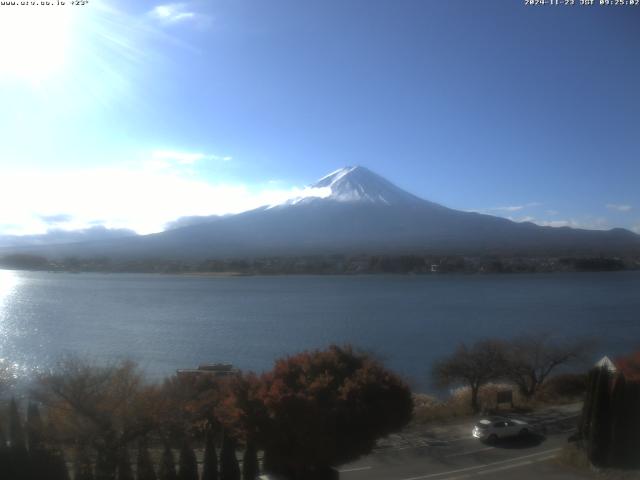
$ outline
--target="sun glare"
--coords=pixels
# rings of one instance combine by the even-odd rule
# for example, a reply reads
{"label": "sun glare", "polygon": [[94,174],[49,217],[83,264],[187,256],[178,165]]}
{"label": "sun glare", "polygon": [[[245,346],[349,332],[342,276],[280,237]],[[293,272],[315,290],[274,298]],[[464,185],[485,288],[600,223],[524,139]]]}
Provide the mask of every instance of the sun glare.
{"label": "sun glare", "polygon": [[4,299],[10,295],[18,284],[18,278],[16,274],[12,271],[6,270],[0,270],[0,305],[3,303]]}
{"label": "sun glare", "polygon": [[68,6],[15,6],[4,8],[0,17],[0,78],[9,78],[32,81],[40,81],[63,69],[66,61],[67,54],[71,46],[71,35],[73,15],[73,8]]}
{"label": "sun glare", "polygon": [[[19,283],[19,279],[15,272],[7,270],[0,270],[0,340],[6,335],[7,326],[5,323],[5,314],[4,312],[6,303],[13,295]],[[2,351],[2,345],[0,341],[0,352]],[[0,357],[0,365],[2,361]]]}

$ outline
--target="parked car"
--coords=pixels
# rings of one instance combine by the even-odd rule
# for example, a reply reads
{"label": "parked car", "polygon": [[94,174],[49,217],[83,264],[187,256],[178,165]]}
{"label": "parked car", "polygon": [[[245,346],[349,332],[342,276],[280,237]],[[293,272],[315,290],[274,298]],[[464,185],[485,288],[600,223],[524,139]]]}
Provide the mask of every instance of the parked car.
{"label": "parked car", "polygon": [[482,419],[475,425],[472,432],[474,437],[491,443],[503,438],[522,436],[528,435],[531,431],[529,424],[521,420],[501,417],[496,417],[489,419]]}

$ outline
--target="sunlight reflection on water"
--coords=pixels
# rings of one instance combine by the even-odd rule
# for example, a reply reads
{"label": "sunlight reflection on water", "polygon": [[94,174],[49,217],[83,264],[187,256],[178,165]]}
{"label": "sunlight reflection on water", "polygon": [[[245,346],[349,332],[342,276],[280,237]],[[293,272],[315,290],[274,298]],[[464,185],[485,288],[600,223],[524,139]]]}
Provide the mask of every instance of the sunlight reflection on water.
{"label": "sunlight reflection on water", "polygon": [[8,270],[0,270],[0,377],[16,379],[26,374],[26,368],[9,357],[8,344],[10,337],[15,331],[15,326],[10,323],[6,312],[7,306],[17,291],[21,281],[19,276],[16,272]]}
{"label": "sunlight reflection on water", "polygon": [[8,333],[6,331],[7,327],[6,323],[5,308],[12,295],[14,294],[20,282],[18,275],[14,271],[6,270],[0,270],[0,337],[5,337]]}

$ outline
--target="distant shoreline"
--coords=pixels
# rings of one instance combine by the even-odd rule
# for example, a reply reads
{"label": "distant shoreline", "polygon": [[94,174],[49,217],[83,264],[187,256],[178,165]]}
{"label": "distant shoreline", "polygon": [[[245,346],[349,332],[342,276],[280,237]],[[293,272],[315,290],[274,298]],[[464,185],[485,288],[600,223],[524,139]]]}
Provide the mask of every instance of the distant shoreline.
{"label": "distant shoreline", "polygon": [[173,273],[167,273],[165,274],[173,275],[193,277],[234,277],[255,276],[255,274],[239,272],[182,272],[177,274]]}
{"label": "distant shoreline", "polygon": [[50,259],[40,256],[24,254],[0,256],[0,268],[22,270],[78,273],[83,272],[108,273],[138,273],[171,274],[198,277],[230,277],[264,275],[340,275],[385,274],[408,275],[473,274],[549,273],[562,272],[600,272],[640,270],[640,257],[635,255],[623,256],[586,255],[566,256],[464,255],[392,254],[368,255],[330,255],[190,260],[178,260],[155,258],[116,260],[105,257],[89,258],[71,257],[63,259]]}
{"label": "distant shoreline", "polygon": [[464,277],[504,276],[537,275],[551,275],[582,274],[640,272],[640,269],[615,270],[607,271],[557,271],[535,272],[457,272],[435,273],[389,272],[368,272],[346,273],[325,272],[321,273],[307,272],[294,273],[288,272],[270,273],[258,272],[253,273],[233,272],[160,272],[138,271],[106,271],[88,270],[82,271],[9,268],[0,265],[0,270],[22,272],[79,275],[142,275],[161,276],[181,278],[211,278],[224,279],[254,277],[375,277],[418,277],[441,278],[453,276]]}

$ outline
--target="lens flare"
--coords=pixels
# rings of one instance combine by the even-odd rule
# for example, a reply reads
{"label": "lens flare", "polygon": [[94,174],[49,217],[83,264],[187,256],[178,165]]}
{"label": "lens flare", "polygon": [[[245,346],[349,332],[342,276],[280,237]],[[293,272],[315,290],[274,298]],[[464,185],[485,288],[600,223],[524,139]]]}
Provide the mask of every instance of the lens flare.
{"label": "lens flare", "polygon": [[74,9],[67,6],[42,7],[36,6],[16,6],[3,7],[0,17],[0,77],[12,77],[17,79],[37,82],[44,80],[64,67],[71,42],[72,22],[74,14]]}

